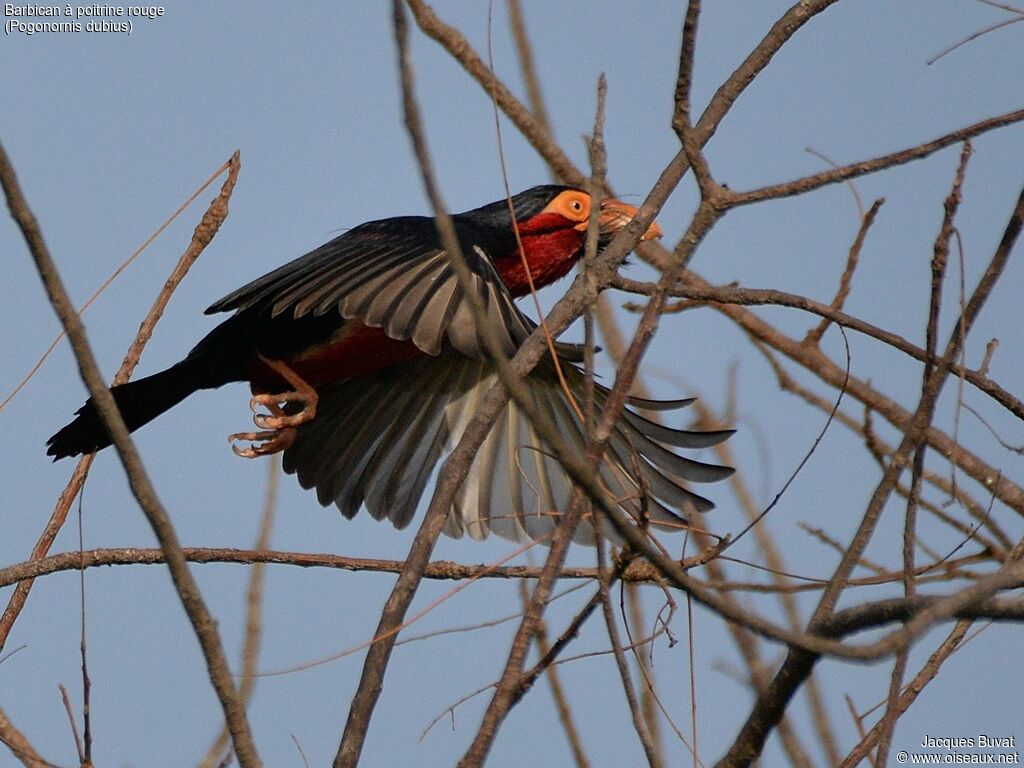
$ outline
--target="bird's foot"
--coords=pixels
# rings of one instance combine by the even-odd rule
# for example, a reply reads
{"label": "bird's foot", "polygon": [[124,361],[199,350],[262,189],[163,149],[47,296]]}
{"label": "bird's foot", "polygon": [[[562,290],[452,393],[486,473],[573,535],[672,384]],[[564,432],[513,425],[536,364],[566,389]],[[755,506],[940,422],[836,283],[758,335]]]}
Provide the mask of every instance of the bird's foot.
{"label": "bird's foot", "polygon": [[[282,361],[261,357],[261,361],[291,385],[293,389],[277,393],[262,393],[254,394],[250,401],[250,407],[254,414],[254,423],[261,430],[273,431],[294,428],[315,418],[318,402],[318,395],[315,389]],[[301,408],[291,413],[286,412],[286,406],[292,403],[301,404]],[[270,413],[260,412],[261,407]]]}
{"label": "bird's foot", "polygon": [[[279,430],[297,427],[313,419],[316,414],[318,399],[317,393],[310,387],[308,390],[277,393],[262,393],[254,395],[250,400],[250,409],[254,412],[253,421],[260,430]],[[301,409],[289,414],[283,406],[291,403],[301,403]],[[266,409],[269,413],[261,412],[261,408]]]}
{"label": "bird's foot", "polygon": [[[316,418],[318,395],[315,389],[282,361],[265,358],[261,356],[260,360],[289,384],[293,389],[277,393],[256,393],[250,400],[250,407],[254,414],[253,421],[260,431],[235,433],[228,437],[233,453],[244,458],[254,458],[271,455],[288,449],[294,441],[299,426]],[[251,443],[246,447],[238,446],[236,442]],[[298,408],[288,409],[289,404],[295,404]]]}
{"label": "bird's foot", "polygon": [[[277,429],[255,432],[245,432],[232,434],[228,438],[233,452],[237,455],[244,458],[257,458],[263,456],[273,455],[289,448],[295,439],[296,427],[287,427],[282,429]],[[240,441],[252,443],[247,447],[241,447],[235,443]]]}

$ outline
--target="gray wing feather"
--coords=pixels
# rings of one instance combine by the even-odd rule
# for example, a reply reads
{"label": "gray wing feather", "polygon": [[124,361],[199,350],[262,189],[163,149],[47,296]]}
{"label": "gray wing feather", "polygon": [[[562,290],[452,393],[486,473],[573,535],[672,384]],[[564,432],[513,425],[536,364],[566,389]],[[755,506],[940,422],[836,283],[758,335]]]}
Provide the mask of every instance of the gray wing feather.
{"label": "gray wing feather", "polygon": [[[420,349],[436,357],[446,341],[462,354],[475,358],[484,357],[484,348],[470,306],[450,265],[446,251],[437,246],[435,232],[417,219],[409,232],[390,232],[370,226],[358,227],[306,255],[254,281],[214,303],[206,312],[228,311],[265,313],[273,317],[287,313],[296,318],[336,311],[341,317],[384,329],[391,338],[413,341]],[[535,325],[518,309],[484,250],[474,246],[463,251],[471,275],[472,291],[483,304],[488,322],[506,354],[512,355]]]}
{"label": "gray wing feather", "polygon": [[[303,487],[315,487],[321,504],[335,504],[349,518],[363,505],[375,519],[389,519],[400,528],[409,523],[438,461],[455,447],[497,377],[492,363],[443,347],[438,359],[423,357],[394,367],[384,372],[321,388],[318,418],[300,427],[294,444],[285,453],[285,470],[297,474]],[[448,536],[482,538],[492,533],[511,540],[549,540],[572,497],[573,483],[518,406],[510,400],[485,439],[454,502],[444,529]],[[716,482],[731,474],[731,469],[684,458],[666,447],[691,443],[693,433],[655,425],[627,407],[612,433],[597,474],[611,499],[644,525],[673,530],[683,528],[694,513],[712,509],[712,502],[686,488],[685,482]],[[586,443],[584,427],[557,379],[550,361],[543,361],[526,380],[534,405],[553,422],[566,441],[582,454]],[[583,372],[565,360],[562,368],[577,402],[583,402]],[[576,541],[593,543],[593,526],[586,521],[577,530]],[[597,402],[604,402],[609,390],[596,384]],[[619,539],[610,528],[601,533],[614,542]]]}

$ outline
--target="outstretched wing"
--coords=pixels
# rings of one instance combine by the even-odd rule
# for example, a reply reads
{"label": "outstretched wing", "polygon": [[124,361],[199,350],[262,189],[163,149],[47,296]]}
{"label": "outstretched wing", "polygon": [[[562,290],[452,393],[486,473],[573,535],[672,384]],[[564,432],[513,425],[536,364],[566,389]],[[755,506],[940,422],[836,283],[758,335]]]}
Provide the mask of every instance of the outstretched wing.
{"label": "outstretched wing", "polygon": [[[336,312],[346,319],[357,319],[370,326],[382,328],[392,338],[413,341],[423,352],[438,356],[445,338],[462,354],[479,359],[484,353],[467,298],[460,285],[446,251],[440,245],[432,218],[405,217],[364,224],[229,294],[206,309],[207,313],[230,311],[259,313],[274,317],[287,313],[295,318]],[[472,276],[472,292],[478,297],[507,354],[512,355],[534,326],[520,311],[498,275],[488,254],[466,237],[461,249]]]}
{"label": "outstretched wing", "polygon": [[[297,474],[301,486],[315,489],[322,505],[334,504],[350,519],[364,506],[375,519],[389,519],[399,529],[409,524],[438,461],[456,445],[487,391],[498,380],[492,364],[483,359],[471,359],[447,352],[438,359],[425,358],[404,363],[378,375],[356,379],[321,389],[317,419],[299,428],[295,442],[284,454],[285,471]],[[519,407],[510,400],[483,443],[449,515],[445,531],[449,536],[483,538],[492,532],[512,540],[545,540],[569,505],[573,484]],[[732,474],[732,469],[679,456],[670,448],[704,448],[725,440],[732,431],[692,432],[662,426],[627,408],[617,423],[598,473],[609,495],[636,519],[664,529],[683,529],[694,512],[708,511],[714,504],[683,485],[718,481]],[[552,421],[568,442],[584,452],[586,431],[548,362],[542,362],[526,380],[534,405]],[[562,366],[576,401],[583,402],[583,375],[576,367],[565,361]],[[662,410],[686,406],[691,400],[660,402],[635,400],[636,407]],[[585,524],[577,533],[578,541],[592,541],[593,530]],[[609,390],[596,385],[596,401],[602,405]]]}

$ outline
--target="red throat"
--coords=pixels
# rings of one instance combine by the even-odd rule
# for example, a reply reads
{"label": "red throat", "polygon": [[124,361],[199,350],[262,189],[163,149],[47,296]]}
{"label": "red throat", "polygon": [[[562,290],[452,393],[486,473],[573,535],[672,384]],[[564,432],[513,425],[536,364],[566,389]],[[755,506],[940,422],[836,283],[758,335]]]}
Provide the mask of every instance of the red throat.
{"label": "red throat", "polygon": [[[539,289],[566,275],[575,264],[582,248],[585,234],[570,227],[533,232],[520,225],[520,232],[522,245],[534,286]],[[516,250],[495,260],[495,266],[512,296],[516,298],[527,295],[531,289],[521,254]]]}

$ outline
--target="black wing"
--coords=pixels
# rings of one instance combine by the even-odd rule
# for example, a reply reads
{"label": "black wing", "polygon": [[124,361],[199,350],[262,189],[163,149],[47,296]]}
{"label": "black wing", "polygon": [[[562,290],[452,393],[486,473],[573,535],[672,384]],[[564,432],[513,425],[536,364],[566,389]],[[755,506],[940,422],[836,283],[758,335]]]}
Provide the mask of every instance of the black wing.
{"label": "black wing", "polygon": [[[444,249],[440,247],[432,218],[406,217],[364,224],[229,294],[207,309],[207,313],[229,311],[261,313],[274,317],[287,313],[295,318],[337,312],[345,319],[356,319],[384,330],[392,339],[411,340],[427,354],[438,355],[446,338],[456,350],[476,359],[484,354],[469,304]],[[462,242],[463,255],[472,274],[472,289],[485,309],[488,321],[508,354],[513,354],[535,325],[521,313],[499,277],[488,254],[467,235]]]}

